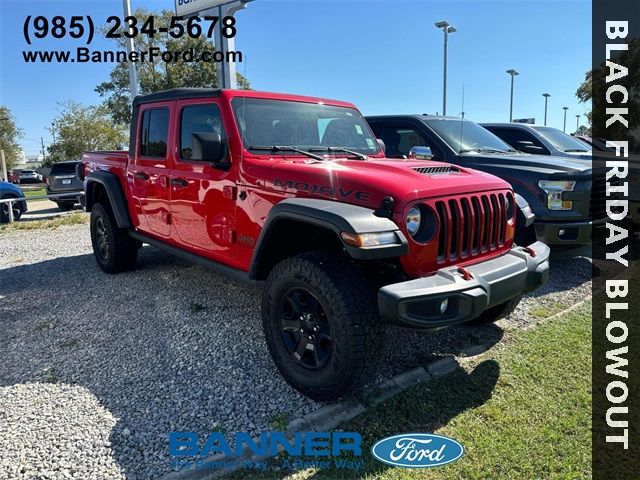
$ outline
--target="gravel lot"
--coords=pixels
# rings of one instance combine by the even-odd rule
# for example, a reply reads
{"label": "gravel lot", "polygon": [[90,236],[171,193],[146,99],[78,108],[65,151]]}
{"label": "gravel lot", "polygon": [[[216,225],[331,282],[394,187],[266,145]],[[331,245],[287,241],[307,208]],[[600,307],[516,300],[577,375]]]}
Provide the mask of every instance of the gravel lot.
{"label": "gravel lot", "polygon": [[[166,439],[168,431],[227,432],[278,429],[282,419],[293,419],[322,406],[293,391],[280,377],[267,354],[259,319],[260,290],[239,285],[217,274],[186,263],[148,247],[142,250],[137,271],[114,276],[101,273],[93,260],[87,225],[48,230],[0,232],[0,391],[0,478],[51,479],[156,478],[169,470]],[[525,328],[589,295],[591,266],[587,258],[553,262],[551,283],[523,301],[514,315],[495,326],[453,328],[429,335],[396,328],[388,330],[382,370],[377,381],[443,355],[456,355],[466,347],[482,341],[500,342],[505,329]]]}

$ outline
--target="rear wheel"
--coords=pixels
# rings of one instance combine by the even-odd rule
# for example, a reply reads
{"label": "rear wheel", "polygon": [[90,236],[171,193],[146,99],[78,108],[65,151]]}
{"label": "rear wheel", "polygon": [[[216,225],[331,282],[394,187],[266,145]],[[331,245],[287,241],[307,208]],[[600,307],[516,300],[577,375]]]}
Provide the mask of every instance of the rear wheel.
{"label": "rear wheel", "polygon": [[309,397],[319,401],[334,400],[352,392],[364,383],[375,366],[380,355],[382,329],[377,311],[375,292],[360,269],[348,260],[328,253],[316,252],[304,254],[284,260],[274,267],[268,278],[264,294],[262,307],[263,323],[267,344],[275,364],[285,379],[295,388]]}
{"label": "rear wheel", "polygon": [[132,269],[134,268],[136,263],[139,243],[129,237],[127,229],[118,228],[115,218],[109,205],[105,205],[101,203],[97,203],[92,207],[90,225],[92,243],[95,259],[102,270],[108,273],[116,273]]}

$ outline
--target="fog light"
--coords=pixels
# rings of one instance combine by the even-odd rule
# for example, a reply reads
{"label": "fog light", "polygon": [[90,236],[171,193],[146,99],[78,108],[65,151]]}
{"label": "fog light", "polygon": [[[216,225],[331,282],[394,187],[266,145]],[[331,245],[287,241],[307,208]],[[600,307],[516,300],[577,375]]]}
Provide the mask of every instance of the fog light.
{"label": "fog light", "polygon": [[448,298],[445,298],[440,304],[440,314],[444,314],[446,311],[447,310],[449,301]]}
{"label": "fog light", "polygon": [[558,234],[561,237],[565,235],[566,234],[566,230],[564,229],[559,229]]}

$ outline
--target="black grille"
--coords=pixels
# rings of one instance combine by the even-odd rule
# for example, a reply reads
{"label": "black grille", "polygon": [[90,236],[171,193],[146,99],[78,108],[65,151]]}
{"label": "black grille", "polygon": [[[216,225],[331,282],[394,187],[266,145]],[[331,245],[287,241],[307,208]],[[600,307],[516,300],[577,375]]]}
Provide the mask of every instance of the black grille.
{"label": "black grille", "polygon": [[[606,218],[606,202],[607,198],[606,193],[606,185],[604,178],[595,180],[595,177],[591,189],[591,195],[589,207],[589,218],[595,220]],[[611,178],[609,182],[611,186],[623,186],[624,180],[617,178]]]}
{"label": "black grille", "polygon": [[448,165],[444,166],[440,166],[420,167],[416,167],[412,168],[417,172],[427,175],[433,175],[446,174],[459,173],[459,169]]}
{"label": "black grille", "polygon": [[438,235],[438,261],[443,262],[477,255],[501,247],[505,241],[507,221],[505,199],[505,193],[489,193],[487,194],[476,194],[446,201],[442,200],[435,201],[435,209],[440,227]]}

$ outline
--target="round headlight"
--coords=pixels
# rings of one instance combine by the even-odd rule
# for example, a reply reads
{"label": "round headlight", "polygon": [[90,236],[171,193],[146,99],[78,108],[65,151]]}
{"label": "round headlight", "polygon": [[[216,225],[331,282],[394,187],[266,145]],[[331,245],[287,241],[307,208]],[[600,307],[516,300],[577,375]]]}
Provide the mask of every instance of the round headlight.
{"label": "round headlight", "polygon": [[406,225],[408,233],[413,237],[417,234],[420,228],[422,218],[421,209],[417,206],[413,206],[409,211],[406,218]]}

